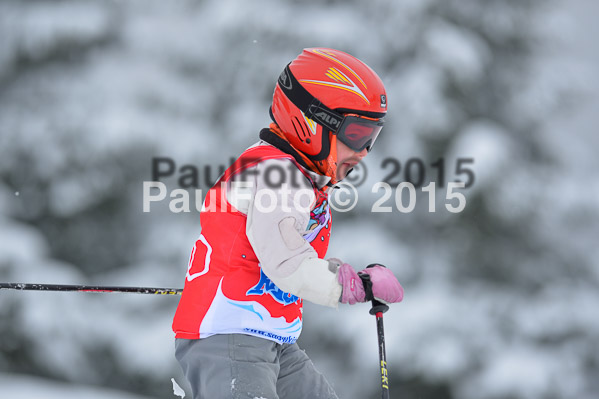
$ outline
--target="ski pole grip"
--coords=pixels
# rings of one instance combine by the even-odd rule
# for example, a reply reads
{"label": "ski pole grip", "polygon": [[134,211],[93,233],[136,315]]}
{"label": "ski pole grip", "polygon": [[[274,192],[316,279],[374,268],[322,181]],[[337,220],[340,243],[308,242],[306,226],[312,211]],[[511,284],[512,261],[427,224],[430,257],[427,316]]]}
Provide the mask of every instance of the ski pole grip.
{"label": "ski pole grip", "polygon": [[[364,288],[366,296],[366,300],[370,300],[372,304],[372,307],[369,312],[371,315],[375,315],[380,312],[380,313],[384,313],[389,310],[389,306],[375,299],[373,294],[372,287],[372,282],[369,274],[359,274],[359,276],[362,281]],[[371,268],[377,266],[385,267],[384,265],[376,264],[371,264],[366,267]]]}

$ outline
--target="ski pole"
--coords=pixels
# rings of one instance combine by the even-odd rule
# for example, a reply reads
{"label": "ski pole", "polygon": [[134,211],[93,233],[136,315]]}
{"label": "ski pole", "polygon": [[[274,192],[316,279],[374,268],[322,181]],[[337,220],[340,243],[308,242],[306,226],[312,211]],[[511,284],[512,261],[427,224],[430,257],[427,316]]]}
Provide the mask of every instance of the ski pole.
{"label": "ski pole", "polygon": [[111,286],[100,286],[78,285],[37,284],[23,283],[0,283],[0,289],[22,290],[45,291],[75,292],[98,293],[126,293],[147,294],[170,295],[181,295],[183,289],[167,288],[135,287]]}
{"label": "ski pole", "polygon": [[[383,319],[383,315],[389,308],[389,306],[374,299],[372,292],[372,283],[368,274],[359,274],[364,286],[366,293],[366,298],[371,300],[372,307],[368,312],[376,317],[377,335],[378,336],[379,362],[381,373],[381,379],[382,399],[389,399],[389,383],[387,367],[385,344]],[[366,267],[369,268],[376,266],[385,266],[378,264],[372,264]]]}

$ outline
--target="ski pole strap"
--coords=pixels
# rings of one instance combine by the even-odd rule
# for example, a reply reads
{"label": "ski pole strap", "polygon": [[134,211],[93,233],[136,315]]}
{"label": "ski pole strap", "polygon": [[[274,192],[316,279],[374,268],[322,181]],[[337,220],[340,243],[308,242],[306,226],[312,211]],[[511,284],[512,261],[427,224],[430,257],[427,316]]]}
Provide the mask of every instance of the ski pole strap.
{"label": "ski pole strap", "polygon": [[[369,312],[371,315],[375,315],[380,312],[380,313],[384,313],[389,310],[389,306],[375,299],[372,290],[372,282],[369,274],[362,274],[358,274],[362,282],[364,287],[365,293],[365,297],[367,301],[371,301],[372,307]],[[385,266],[378,264],[372,264],[367,266],[367,268],[378,266],[385,267]]]}

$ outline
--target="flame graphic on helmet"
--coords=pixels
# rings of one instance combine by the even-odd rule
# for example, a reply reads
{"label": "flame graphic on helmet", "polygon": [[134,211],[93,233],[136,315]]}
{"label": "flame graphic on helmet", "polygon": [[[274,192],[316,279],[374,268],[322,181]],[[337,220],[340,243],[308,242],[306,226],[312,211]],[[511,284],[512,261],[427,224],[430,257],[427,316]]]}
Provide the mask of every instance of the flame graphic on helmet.
{"label": "flame graphic on helmet", "polygon": [[[358,85],[345,74],[335,67],[330,67],[325,74],[329,78],[335,82],[320,81],[318,80],[300,80],[300,82],[305,83],[314,84],[337,88],[351,92],[357,95],[365,101],[370,106],[370,102],[366,97]],[[346,69],[349,73],[353,75],[364,88],[367,89],[366,85],[359,75],[343,62],[335,58],[332,54],[316,49],[312,51],[325,57],[339,64]]]}
{"label": "flame graphic on helmet", "polygon": [[317,123],[312,120],[305,115],[304,112],[300,111],[312,135],[316,135],[317,133]]}
{"label": "flame graphic on helmet", "polygon": [[320,85],[338,88],[344,90],[349,91],[357,95],[361,98],[368,104],[370,104],[370,102],[366,97],[362,91],[349,77],[339,70],[334,67],[327,69],[326,76],[337,82],[332,82],[313,80],[300,80],[301,83],[317,84]]}
{"label": "flame graphic on helmet", "polygon": [[347,65],[334,57],[334,53],[329,52],[325,52],[321,50],[317,49],[312,50],[312,51],[318,54],[322,55],[339,64],[346,68],[362,85],[366,90],[368,88],[367,87],[365,83],[356,72]]}

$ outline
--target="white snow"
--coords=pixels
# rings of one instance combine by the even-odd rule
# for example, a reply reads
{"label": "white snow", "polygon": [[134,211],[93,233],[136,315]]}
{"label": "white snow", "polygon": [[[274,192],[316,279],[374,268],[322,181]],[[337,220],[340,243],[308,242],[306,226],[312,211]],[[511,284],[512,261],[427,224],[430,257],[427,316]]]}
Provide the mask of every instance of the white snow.
{"label": "white snow", "polygon": [[509,133],[492,121],[486,120],[473,120],[462,128],[452,146],[449,150],[446,159],[453,170],[449,170],[448,182],[458,179],[464,183],[468,178],[467,174],[462,173],[457,175],[455,170],[459,158],[471,158],[474,162],[463,164],[463,166],[471,169],[474,174],[475,182],[468,191],[468,195],[471,196],[478,191],[485,190],[496,182],[499,176],[504,174],[506,169],[509,169],[509,162],[513,162],[515,158],[521,156]]}
{"label": "white snow", "polygon": [[173,385],[173,391],[174,395],[184,398],[186,396],[185,392],[179,385],[174,378],[171,378],[171,381]]}

